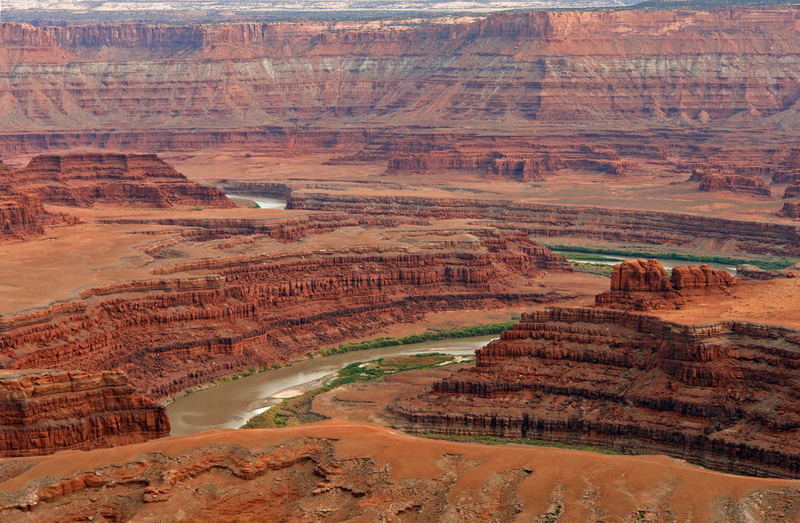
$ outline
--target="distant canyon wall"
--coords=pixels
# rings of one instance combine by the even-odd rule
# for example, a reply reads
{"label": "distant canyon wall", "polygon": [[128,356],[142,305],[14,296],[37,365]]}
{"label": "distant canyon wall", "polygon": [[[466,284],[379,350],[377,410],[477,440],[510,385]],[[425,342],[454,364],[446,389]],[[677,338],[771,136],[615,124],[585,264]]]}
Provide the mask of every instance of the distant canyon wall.
{"label": "distant canyon wall", "polygon": [[736,250],[756,254],[787,256],[800,256],[800,229],[797,225],[736,220],[675,213],[580,206],[519,203],[506,200],[483,200],[342,195],[326,193],[296,193],[288,199],[288,208],[321,211],[331,211],[390,216],[412,216],[437,219],[466,218],[494,221],[497,228],[522,231],[538,238],[557,237],[589,238],[607,241],[668,246],[692,247],[697,241],[721,250]]}
{"label": "distant canyon wall", "polygon": [[635,121],[709,124],[725,120],[749,121],[791,110],[800,95],[800,45],[797,10],[785,8],[755,9],[736,8],[710,12],[674,11],[623,11],[499,13],[473,22],[410,24],[379,28],[367,23],[250,23],[175,26],[122,23],[39,28],[19,23],[0,23],[0,121],[8,131],[213,127],[253,128],[266,125],[329,123],[387,125],[486,122],[514,125],[536,122]]}

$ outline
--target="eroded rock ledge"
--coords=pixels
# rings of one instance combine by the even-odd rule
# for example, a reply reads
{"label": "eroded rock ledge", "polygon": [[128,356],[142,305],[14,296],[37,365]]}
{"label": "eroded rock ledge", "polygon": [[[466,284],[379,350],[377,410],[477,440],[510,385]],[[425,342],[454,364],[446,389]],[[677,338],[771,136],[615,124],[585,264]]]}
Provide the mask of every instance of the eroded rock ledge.
{"label": "eroded rock ledge", "polygon": [[90,372],[50,370],[0,370],[0,456],[27,456],[47,454],[66,449],[85,450],[140,442],[169,435],[169,422],[163,407],[135,392],[124,373],[117,371]]}
{"label": "eroded rock ledge", "polygon": [[[704,325],[680,324],[642,313],[601,308],[573,308],[553,307],[523,316],[522,322],[477,352],[476,366],[458,371],[418,397],[402,401],[390,408],[398,427],[413,432],[521,437],[600,445],[623,451],[670,454],[712,468],[754,475],[800,478],[800,452],[796,446],[800,433],[800,403],[796,395],[800,365],[800,331],[775,326],[726,320]],[[664,289],[670,282],[661,277],[621,279],[622,271],[617,271],[616,287],[634,293],[643,287]],[[636,274],[653,276],[657,270]]]}
{"label": "eroded rock ledge", "polygon": [[755,523],[797,520],[800,495],[797,482],[725,475],[702,470],[664,457],[623,458],[535,447],[472,445],[407,437],[374,425],[333,420],[324,423],[276,430],[215,431],[193,436],[144,443],[92,455],[91,463],[80,462],[72,452],[31,460],[8,461],[0,481],[0,519],[27,522],[98,519],[163,521],[178,514],[188,520],[254,519],[261,521],[312,520],[514,521],[556,521],[560,514],[587,514],[622,521],[656,521],[661,517],[710,521],[738,521],[742,513]]}
{"label": "eroded rock ledge", "polygon": [[50,154],[35,156],[24,168],[0,170],[0,183],[9,183],[19,192],[36,196],[45,202],[78,207],[88,207],[97,202],[112,202],[118,205],[155,207],[162,208],[177,206],[230,207],[234,206],[219,189],[201,185],[188,179],[154,154],[128,154],[104,152],[99,153]]}
{"label": "eroded rock ledge", "polygon": [[[78,298],[29,313],[0,317],[0,365],[5,368],[124,369],[138,388],[153,398],[164,399],[193,386],[255,366],[285,363],[320,346],[371,333],[387,325],[416,320],[429,311],[488,308],[512,304],[545,302],[565,297],[535,284],[535,279],[548,271],[570,271],[568,261],[522,235],[489,229],[443,232],[403,247],[370,246],[215,258],[163,266],[153,278],[87,289]],[[337,223],[335,214],[322,219],[294,220],[267,224],[258,220],[187,220],[198,228],[186,231],[193,241],[228,238],[227,243],[252,240],[251,235],[258,232],[291,240],[309,232],[359,224],[358,220]],[[175,238],[154,244],[152,252],[174,242]]]}
{"label": "eroded rock ledge", "polygon": [[797,225],[726,219],[687,214],[592,207],[521,203],[504,200],[477,200],[412,197],[364,196],[322,193],[292,193],[286,208],[326,211],[333,211],[375,215],[403,215],[436,219],[459,218],[487,219],[496,222],[496,226],[525,232],[539,238],[554,237],[570,237],[600,239],[607,241],[659,245],[691,246],[695,241],[723,245],[735,240],[736,248],[745,252],[786,256],[800,256],[800,229]]}

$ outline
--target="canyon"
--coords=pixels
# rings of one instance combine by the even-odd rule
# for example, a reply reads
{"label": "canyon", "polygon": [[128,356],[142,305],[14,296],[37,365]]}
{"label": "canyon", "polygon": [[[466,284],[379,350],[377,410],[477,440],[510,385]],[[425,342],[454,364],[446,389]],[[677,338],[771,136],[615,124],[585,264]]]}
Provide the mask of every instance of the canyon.
{"label": "canyon", "polygon": [[[134,386],[151,398],[162,401],[187,389],[244,370],[286,363],[322,345],[341,341],[357,332],[364,336],[394,323],[413,322],[431,311],[494,308],[559,300],[575,296],[536,281],[551,273],[571,273],[568,262],[520,233],[462,223],[431,222],[411,217],[374,217],[343,213],[287,213],[236,209],[219,190],[190,182],[156,157],[113,155],[38,156],[13,177],[19,190],[35,192],[64,209],[83,209],[84,228],[145,237],[135,256],[123,252],[93,268],[80,256],[76,270],[104,271],[103,263],[129,266],[124,275],[140,277],[125,280],[113,277],[105,285],[58,289],[48,282],[42,299],[27,310],[5,310],[0,320],[0,355],[4,369],[54,368],[72,370],[124,370]],[[91,206],[42,184],[55,180],[69,188],[113,184],[118,179],[158,189],[143,201],[160,207],[174,197],[184,210],[168,210],[161,216],[133,217],[104,191],[88,190],[103,205]],[[34,280],[24,248],[18,261],[7,257],[3,285],[13,285],[15,268]],[[185,204],[204,205],[204,217]],[[135,197],[122,197],[125,204],[138,205]],[[99,238],[93,248],[104,249],[105,243]],[[347,238],[348,246],[342,246],[336,238]],[[65,234],[84,234],[79,231],[64,230]],[[218,217],[209,216],[216,205]]]}
{"label": "canyon", "polygon": [[[800,230],[800,156],[797,108],[800,87],[797,8],[753,8],[520,12],[373,21],[170,23],[0,23],[0,387],[1,393],[0,519],[43,521],[59,518],[132,519],[462,519],[768,521],[797,519],[800,508],[797,379]],[[312,406],[327,421],[275,430],[219,430],[172,438],[163,405],[179,395],[318,355],[342,342],[398,337],[513,319],[518,324],[477,352],[475,362],[410,373],[321,393]],[[478,445],[490,437],[591,447],[590,452],[533,446]],[[705,265],[665,268],[646,256],[712,261],[738,276]],[[605,271],[586,271],[597,251],[633,258]],[[255,208],[258,196],[284,200],[287,207]]]}
{"label": "canyon", "polygon": [[798,239],[800,228],[794,224],[756,222],[674,213],[578,206],[522,203],[506,200],[467,199],[462,200],[391,196],[354,196],[331,193],[307,193],[290,196],[287,208],[324,211],[359,210],[367,214],[384,215],[410,215],[434,218],[461,218],[484,219],[498,223],[498,227],[522,231],[537,237],[562,237],[596,239],[613,242],[663,246],[690,247],[702,244],[717,246],[722,250],[730,250],[755,254],[769,254],[783,256],[796,256],[800,253]]}

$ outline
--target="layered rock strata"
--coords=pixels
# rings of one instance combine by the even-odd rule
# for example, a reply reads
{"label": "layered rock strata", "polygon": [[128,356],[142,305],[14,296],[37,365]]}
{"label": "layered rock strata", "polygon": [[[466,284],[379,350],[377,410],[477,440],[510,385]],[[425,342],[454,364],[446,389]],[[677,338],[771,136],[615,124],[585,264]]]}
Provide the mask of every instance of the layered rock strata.
{"label": "layered rock strata", "polygon": [[800,227],[790,224],[744,221],[676,213],[588,207],[519,203],[506,200],[463,200],[413,197],[392,197],[345,195],[326,193],[292,193],[286,208],[357,213],[370,215],[405,216],[442,219],[451,218],[469,218],[490,220],[495,226],[525,232],[540,238],[553,237],[589,238],[614,242],[692,247],[697,242],[705,246],[712,245],[729,248],[732,244],[738,250],[751,253],[790,256],[800,255]]}
{"label": "layered rock strata", "polygon": [[0,171],[0,182],[12,185],[17,192],[34,195],[45,202],[72,206],[87,207],[99,202],[128,206],[170,207],[177,206],[230,207],[234,206],[220,190],[190,181],[154,154],[82,153],[55,155],[42,155],[34,157],[25,168]]}
{"label": "layered rock strata", "polygon": [[[314,123],[322,116],[338,125],[349,122],[432,124],[446,122],[567,122],[626,121],[713,123],[734,117],[745,122],[783,112],[797,102],[798,71],[795,11],[789,8],[737,8],[714,11],[626,11],[501,13],[458,23],[394,24],[380,28],[373,24],[255,23],[196,25],[96,24],[42,27],[11,23],[0,24],[3,71],[0,78],[6,87],[0,120],[10,129],[91,129],[172,127],[197,128],[222,127],[255,128],[268,123]],[[134,64],[147,63],[147,74]]]}
{"label": "layered rock strata", "polygon": [[85,450],[140,442],[169,435],[169,423],[164,408],[134,392],[123,372],[115,371],[90,372],[50,370],[0,370],[0,455],[5,457],[42,455],[69,449]]}
{"label": "layered rock strata", "polygon": [[0,185],[0,199],[0,243],[24,240],[44,234],[46,226],[63,225],[71,225],[79,222],[78,218],[59,213],[46,211],[39,199],[30,195],[17,193],[9,187]]}
{"label": "layered rock strata", "polygon": [[454,171],[474,171],[492,177],[528,181],[539,179],[563,169],[570,169],[580,171],[592,171],[615,175],[623,175],[637,168],[639,164],[631,159],[622,160],[616,150],[591,147],[577,143],[569,143],[556,146],[531,146],[517,151],[512,146],[503,150],[495,150],[485,151],[475,150],[467,152],[454,149],[436,149],[424,152],[389,153],[389,157],[386,174],[418,174]]}
{"label": "layered rock strata", "polygon": [[755,176],[747,176],[731,174],[695,173],[688,181],[699,181],[699,190],[707,192],[720,191],[728,191],[737,193],[770,198],[771,194],[769,188],[766,184],[763,179]]}
{"label": "layered rock strata", "polygon": [[612,273],[610,290],[601,294],[596,297],[596,305],[618,309],[640,310],[644,311],[662,308],[680,308],[686,298],[700,295],[731,294],[737,279],[726,271],[713,269],[707,265],[693,266],[677,266],[672,269],[670,277],[658,260],[629,260],[615,266]]}
{"label": "layered rock strata", "polygon": [[793,202],[788,202],[784,203],[783,207],[776,213],[780,216],[788,218],[796,219],[800,218],[800,202],[795,201]]}
{"label": "layered rock strata", "polygon": [[[213,258],[160,267],[153,278],[84,290],[80,298],[27,314],[8,315],[0,319],[0,365],[5,368],[124,369],[138,388],[152,397],[163,399],[190,387],[249,368],[289,361],[318,347],[373,332],[393,323],[416,320],[429,311],[467,309],[549,301],[563,297],[531,283],[546,271],[570,271],[567,261],[521,235],[488,229],[439,233],[405,247],[369,246],[337,249],[295,250],[284,253]],[[261,229],[246,220],[196,221],[199,226],[178,241],[250,241],[258,233],[291,242],[304,234],[359,224],[357,220],[336,223],[335,214],[322,221],[292,221]],[[164,240],[152,245],[151,256],[169,244]]]}
{"label": "layered rock strata", "polygon": [[712,468],[754,475],[800,478],[800,454],[796,444],[800,435],[800,404],[795,394],[800,358],[800,333],[791,329],[733,321],[696,326],[673,323],[645,314],[596,308],[552,308],[525,315],[520,323],[477,352],[475,366],[457,372],[418,397],[400,401],[391,409],[397,425],[407,431],[526,438],[605,446],[624,452],[666,453]]}

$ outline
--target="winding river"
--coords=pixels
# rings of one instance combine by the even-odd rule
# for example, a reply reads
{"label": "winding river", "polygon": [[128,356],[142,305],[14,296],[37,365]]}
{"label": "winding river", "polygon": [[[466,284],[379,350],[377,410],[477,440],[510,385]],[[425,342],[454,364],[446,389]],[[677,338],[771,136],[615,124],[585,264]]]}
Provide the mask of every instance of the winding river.
{"label": "winding river", "polygon": [[226,196],[232,198],[243,199],[253,201],[260,209],[285,209],[288,202],[284,199],[269,197],[257,196],[243,195],[230,193],[226,193]]}
{"label": "winding river", "polygon": [[238,428],[245,424],[249,418],[262,412],[286,398],[294,396],[317,387],[329,380],[339,370],[352,363],[371,360],[387,356],[402,355],[436,352],[458,355],[472,355],[475,351],[499,335],[442,340],[344,353],[299,361],[289,366],[256,374],[237,380],[219,384],[190,394],[178,399],[167,406],[167,412],[172,428],[171,435],[188,435],[212,429],[227,428]]}

